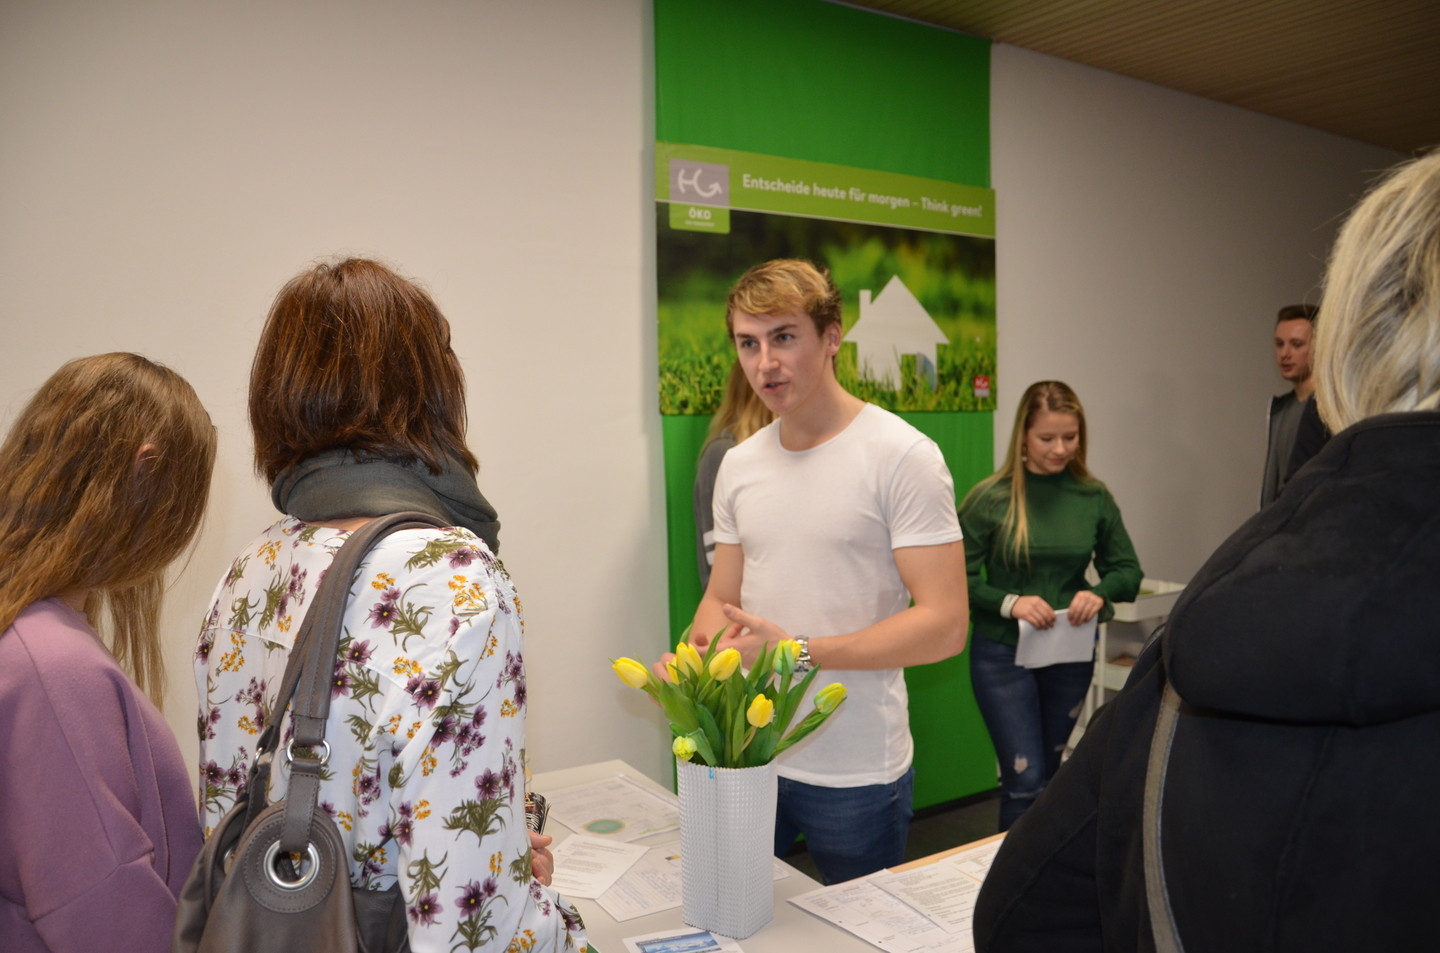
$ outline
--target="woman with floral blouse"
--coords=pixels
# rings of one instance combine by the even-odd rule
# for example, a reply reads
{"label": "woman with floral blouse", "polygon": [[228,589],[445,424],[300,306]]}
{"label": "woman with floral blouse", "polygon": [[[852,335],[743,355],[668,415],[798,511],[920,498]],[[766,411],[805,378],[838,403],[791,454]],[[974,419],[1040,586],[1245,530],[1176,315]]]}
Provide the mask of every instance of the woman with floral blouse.
{"label": "woman with floral blouse", "polygon": [[205,509],[215,452],[215,430],[192,388],[176,372],[131,353],[112,353],[72,360],[50,376],[19,415],[0,449],[0,951],[7,953],[156,953],[169,947],[178,894],[201,846],[189,772],[176,740],[156,705],[165,686],[158,625],[166,566],[188,549]]}
{"label": "woman with floral blouse", "polygon": [[[282,288],[271,309],[251,370],[250,409],[257,469],[272,485],[272,500],[285,515],[241,551],[218,586],[200,637],[196,669],[201,708],[201,815],[207,834],[234,804],[267,719],[301,619],[335,552],[351,532],[378,515],[416,509],[448,519],[451,529],[407,529],[384,538],[365,558],[348,605],[334,670],[327,739],[331,752],[319,799],[350,847],[352,883],[379,890],[400,883],[414,952],[488,949],[512,951],[586,950],[584,929],[573,908],[548,888],[548,840],[529,836],[524,817],[525,681],[521,600],[498,557],[498,520],[475,483],[476,460],[465,445],[464,377],[449,342],[449,326],[427,293],[375,261],[351,259],[306,270]],[[286,774],[271,772],[271,798],[285,794]]]}

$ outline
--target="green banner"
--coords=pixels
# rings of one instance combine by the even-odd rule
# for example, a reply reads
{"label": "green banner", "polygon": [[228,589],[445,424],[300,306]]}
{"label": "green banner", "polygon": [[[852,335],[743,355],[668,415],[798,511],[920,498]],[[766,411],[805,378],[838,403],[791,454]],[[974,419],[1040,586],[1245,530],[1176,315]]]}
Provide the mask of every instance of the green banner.
{"label": "green banner", "polygon": [[[655,157],[659,346],[668,535],[671,639],[691,621],[700,596],[692,502],[696,465],[719,389],[735,356],[724,332],[724,294],[746,267],[777,257],[810,258],[830,269],[842,294],[847,336],[867,309],[912,295],[945,336],[945,344],[847,341],[835,365],[844,385],[863,398],[893,409],[940,445],[960,495],[993,469],[995,198],[989,187],[989,41],[821,0],[655,0]],[[915,806],[923,807],[996,787],[995,756],[970,690],[967,654],[941,663],[906,669],[916,767]],[[887,369],[886,350],[899,361]]]}
{"label": "green banner", "polygon": [[728,208],[993,238],[995,231],[994,192],[988,189],[908,175],[710,147],[660,142],[656,144],[656,199],[670,204],[670,227],[722,233],[729,230]]}

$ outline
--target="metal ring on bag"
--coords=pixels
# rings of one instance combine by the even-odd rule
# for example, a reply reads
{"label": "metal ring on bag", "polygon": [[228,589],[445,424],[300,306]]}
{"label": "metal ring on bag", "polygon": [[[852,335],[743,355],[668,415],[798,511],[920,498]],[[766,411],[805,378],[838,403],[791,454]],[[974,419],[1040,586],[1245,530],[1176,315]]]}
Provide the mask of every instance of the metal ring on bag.
{"label": "metal ring on bag", "polygon": [[271,883],[284,890],[301,890],[314,881],[320,871],[320,857],[314,844],[306,844],[306,860],[309,866],[302,866],[299,878],[293,882],[284,880],[276,871],[275,865],[279,855],[280,844],[278,838],[267,847],[263,861],[263,868]]}
{"label": "metal ring on bag", "polygon": [[[321,740],[319,744],[323,751],[319,758],[319,762],[323,766],[327,764],[330,756],[331,750],[327,740]],[[294,761],[294,755],[295,743],[293,739],[287,743],[285,751],[285,761],[288,764]],[[312,749],[315,746],[304,746]]]}

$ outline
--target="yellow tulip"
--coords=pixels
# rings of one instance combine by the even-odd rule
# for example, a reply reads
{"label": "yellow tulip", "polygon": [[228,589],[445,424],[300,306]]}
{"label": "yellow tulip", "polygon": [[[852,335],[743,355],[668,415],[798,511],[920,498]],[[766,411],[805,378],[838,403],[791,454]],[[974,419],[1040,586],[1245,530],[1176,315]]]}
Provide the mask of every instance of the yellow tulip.
{"label": "yellow tulip", "polygon": [[757,728],[764,727],[772,722],[775,712],[775,704],[762,693],[757,695],[747,709],[746,718],[749,724]]}
{"label": "yellow tulip", "polygon": [[699,674],[704,666],[701,657],[695,648],[689,642],[682,642],[677,646],[675,651],[678,667],[691,674]]}
{"label": "yellow tulip", "polygon": [[665,669],[668,681],[672,683],[678,683],[680,675],[676,660],[670,660],[665,662]]}
{"label": "yellow tulip", "polygon": [[799,655],[799,642],[790,638],[778,642],[774,659],[774,670],[778,675],[788,671],[793,671]]}
{"label": "yellow tulip", "polygon": [[675,738],[672,744],[672,752],[679,759],[683,761],[688,761],[693,757],[697,750],[697,745],[689,736],[680,736]]}
{"label": "yellow tulip", "polygon": [[642,689],[646,688],[649,683],[651,673],[644,665],[628,657],[623,657],[612,662],[612,668],[620,679],[633,688]]}
{"label": "yellow tulip", "polygon": [[711,676],[718,681],[723,681],[729,678],[739,667],[741,660],[741,654],[737,649],[729,648],[718,653],[711,660],[708,670]]}
{"label": "yellow tulip", "polygon": [[825,686],[816,693],[814,701],[816,710],[829,715],[845,698],[847,693],[843,684],[836,682]]}

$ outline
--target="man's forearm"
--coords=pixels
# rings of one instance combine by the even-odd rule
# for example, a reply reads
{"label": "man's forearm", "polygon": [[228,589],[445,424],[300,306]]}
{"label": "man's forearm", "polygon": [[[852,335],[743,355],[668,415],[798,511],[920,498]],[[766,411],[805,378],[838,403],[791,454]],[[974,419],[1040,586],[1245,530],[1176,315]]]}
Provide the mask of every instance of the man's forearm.
{"label": "man's forearm", "polygon": [[858,631],[826,638],[815,638],[809,644],[811,656],[815,663],[829,670],[868,670],[896,668],[933,663],[956,655],[965,648],[968,619],[964,607],[925,607],[916,605]]}
{"label": "man's forearm", "polygon": [[691,625],[689,641],[698,645],[708,645],[709,640],[722,631],[729,623],[723,612],[723,602],[707,594],[701,600]]}

